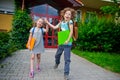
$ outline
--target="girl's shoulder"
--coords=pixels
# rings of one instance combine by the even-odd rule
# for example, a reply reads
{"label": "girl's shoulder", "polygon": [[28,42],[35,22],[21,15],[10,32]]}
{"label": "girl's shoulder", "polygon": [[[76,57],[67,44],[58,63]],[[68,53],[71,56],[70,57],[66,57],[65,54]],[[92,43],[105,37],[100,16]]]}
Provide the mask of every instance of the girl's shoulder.
{"label": "girl's shoulder", "polygon": [[31,33],[35,28],[36,27],[32,27],[30,30]]}
{"label": "girl's shoulder", "polygon": [[35,29],[34,25],[31,29]]}

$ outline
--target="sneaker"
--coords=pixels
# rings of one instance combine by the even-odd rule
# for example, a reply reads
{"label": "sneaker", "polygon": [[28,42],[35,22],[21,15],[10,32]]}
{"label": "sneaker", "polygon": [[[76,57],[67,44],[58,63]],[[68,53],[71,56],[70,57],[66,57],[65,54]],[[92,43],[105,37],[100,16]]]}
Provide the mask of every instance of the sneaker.
{"label": "sneaker", "polygon": [[64,75],[64,80],[69,80],[69,75]]}
{"label": "sneaker", "polygon": [[32,70],[29,74],[30,78],[33,78],[34,76],[34,72]]}
{"label": "sneaker", "polygon": [[58,68],[58,64],[55,64],[54,69],[57,69]]}
{"label": "sneaker", "polygon": [[41,71],[40,67],[37,66],[38,73],[39,72]]}

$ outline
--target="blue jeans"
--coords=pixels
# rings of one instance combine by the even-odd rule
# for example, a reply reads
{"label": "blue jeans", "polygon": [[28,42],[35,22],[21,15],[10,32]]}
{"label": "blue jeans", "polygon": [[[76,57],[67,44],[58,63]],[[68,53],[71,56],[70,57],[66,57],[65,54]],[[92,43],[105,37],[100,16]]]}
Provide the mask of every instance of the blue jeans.
{"label": "blue jeans", "polygon": [[56,64],[60,64],[60,58],[64,50],[64,58],[65,62],[64,69],[64,75],[69,75],[70,68],[70,64],[71,60],[70,59],[71,55],[70,51],[71,53],[71,47],[73,46],[69,45],[60,45],[57,50],[55,57],[55,60]]}

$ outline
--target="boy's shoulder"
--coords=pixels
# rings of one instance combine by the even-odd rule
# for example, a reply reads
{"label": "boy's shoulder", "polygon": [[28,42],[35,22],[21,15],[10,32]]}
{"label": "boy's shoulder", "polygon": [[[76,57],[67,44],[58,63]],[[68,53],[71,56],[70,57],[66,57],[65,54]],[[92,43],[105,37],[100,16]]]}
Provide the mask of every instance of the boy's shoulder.
{"label": "boy's shoulder", "polygon": [[[73,20],[70,20],[67,22],[72,23],[73,23]],[[63,21],[61,21],[61,23],[66,23]]]}
{"label": "boy's shoulder", "polygon": [[73,20],[71,20],[70,19],[69,24],[73,24]]}

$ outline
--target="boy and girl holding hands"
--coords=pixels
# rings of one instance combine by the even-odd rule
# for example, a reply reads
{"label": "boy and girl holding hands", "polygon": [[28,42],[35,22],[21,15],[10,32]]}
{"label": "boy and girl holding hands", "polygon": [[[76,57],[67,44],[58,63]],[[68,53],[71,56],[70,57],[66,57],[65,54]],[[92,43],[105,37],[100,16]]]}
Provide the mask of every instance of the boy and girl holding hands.
{"label": "boy and girl holding hands", "polygon": [[[31,52],[30,65],[30,71],[29,75],[32,79],[34,76],[34,72],[33,68],[34,70],[33,66],[35,65],[33,65],[35,57],[36,55],[37,59],[37,63],[36,67],[39,72],[40,70],[40,61],[41,53],[44,53],[44,45],[43,36],[43,32],[48,32],[48,28],[47,25],[45,29],[43,26],[44,22],[45,23],[51,27],[51,28],[56,29],[60,28],[63,31],[70,30],[70,31],[69,35],[67,39],[63,45],[59,45],[55,56],[55,62],[54,69],[58,68],[58,66],[60,63],[60,58],[64,50],[64,58],[65,62],[64,69],[64,76],[65,80],[69,80],[70,63],[71,62],[70,59],[71,53],[70,55],[72,44],[72,42],[70,42],[70,38],[72,37],[73,31],[73,21],[72,21],[74,18],[76,14],[76,11],[74,9],[70,8],[65,8],[60,12],[61,20],[56,26],[55,26],[48,22],[47,19],[45,19],[39,18],[36,23],[36,27],[34,28],[32,28],[31,27],[29,38],[28,42],[29,41],[31,40],[31,36],[32,37],[36,38],[36,41],[34,47],[30,52]],[[32,34],[33,30],[34,29],[34,34],[33,32]],[[30,47],[29,45],[28,49]],[[68,25],[69,23],[69,27]]]}

